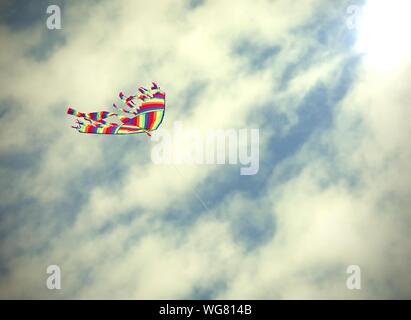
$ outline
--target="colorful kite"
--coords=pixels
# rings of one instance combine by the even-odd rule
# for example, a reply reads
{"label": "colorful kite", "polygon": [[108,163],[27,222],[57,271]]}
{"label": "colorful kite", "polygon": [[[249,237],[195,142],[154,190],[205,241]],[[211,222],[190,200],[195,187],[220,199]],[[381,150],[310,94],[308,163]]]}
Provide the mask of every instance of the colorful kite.
{"label": "colorful kite", "polygon": [[[105,111],[86,113],[79,112],[70,107],[67,110],[67,114],[74,115],[84,121],[76,120],[77,125],[72,127],[83,133],[119,135],[141,133],[145,133],[149,136],[152,136],[149,132],[157,129],[160,125],[163,119],[165,111],[165,93],[153,81],[150,91],[143,87],[138,88],[139,94],[126,97],[123,92],[119,92],[119,96],[126,106],[126,108],[119,108],[113,103],[113,107],[120,111],[122,114]],[[114,122],[106,122],[108,118],[116,119],[120,123]]]}

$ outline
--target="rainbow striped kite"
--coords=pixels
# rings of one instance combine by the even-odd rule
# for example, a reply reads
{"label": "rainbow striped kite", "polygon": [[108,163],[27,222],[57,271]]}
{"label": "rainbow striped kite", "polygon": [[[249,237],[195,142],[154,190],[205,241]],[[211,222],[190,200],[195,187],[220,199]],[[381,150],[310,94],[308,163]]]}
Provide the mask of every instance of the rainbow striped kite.
{"label": "rainbow striped kite", "polygon": [[[82,133],[120,135],[140,133],[145,133],[149,136],[152,136],[149,132],[157,129],[160,125],[163,119],[165,111],[165,93],[160,89],[156,83],[152,82],[150,91],[143,87],[138,88],[139,94],[126,97],[123,92],[119,92],[119,96],[126,106],[125,108],[118,108],[114,103],[113,106],[123,114],[105,111],[86,113],[79,112],[70,107],[67,110],[67,114],[73,115],[82,120],[76,119],[76,126],[71,127]],[[107,122],[108,117],[118,122]]]}

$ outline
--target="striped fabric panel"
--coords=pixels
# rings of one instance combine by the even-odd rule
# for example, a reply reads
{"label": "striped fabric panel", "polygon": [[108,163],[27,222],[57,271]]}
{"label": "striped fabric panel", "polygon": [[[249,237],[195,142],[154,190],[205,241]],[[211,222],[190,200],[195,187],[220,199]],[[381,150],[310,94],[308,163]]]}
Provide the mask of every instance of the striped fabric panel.
{"label": "striped fabric panel", "polygon": [[79,112],[76,110],[72,108],[68,108],[67,113],[68,114],[78,117],[94,121],[101,121],[107,118],[112,116],[116,116],[117,114],[112,112],[104,111],[87,113]]}
{"label": "striped fabric panel", "polygon": [[153,112],[153,116],[152,120],[149,125],[150,130],[157,130],[163,119],[164,115],[164,110],[160,111]]}
{"label": "striped fabric panel", "polygon": [[153,97],[154,96],[156,98],[163,99],[164,101],[165,97],[165,93],[163,92],[157,91],[159,92],[154,93]]}
{"label": "striped fabric panel", "polygon": [[122,125],[106,126],[98,127],[91,125],[87,124],[82,126],[77,130],[81,133],[94,134],[132,134],[141,133],[145,132],[145,130],[137,128],[138,127],[127,125]]}
{"label": "striped fabric panel", "polygon": [[141,112],[149,111],[160,110],[165,108],[165,105],[164,100],[158,99],[150,99],[150,100],[141,104],[138,110],[138,113],[143,113]]}

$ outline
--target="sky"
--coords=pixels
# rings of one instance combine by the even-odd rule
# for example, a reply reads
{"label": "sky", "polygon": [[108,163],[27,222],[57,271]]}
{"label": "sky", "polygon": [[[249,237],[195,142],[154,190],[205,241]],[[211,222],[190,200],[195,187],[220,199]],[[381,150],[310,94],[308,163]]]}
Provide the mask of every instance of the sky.
{"label": "sky", "polygon": [[[411,24],[406,14],[411,8],[408,0],[342,1],[310,0],[279,0],[233,1],[202,0],[160,1],[155,5],[140,0],[104,1],[4,1],[0,5],[0,245],[0,299],[411,299],[411,239],[411,184],[410,111],[411,47],[407,33]],[[255,175],[240,175],[240,165],[160,164],[152,162],[151,153],[155,141],[146,135],[110,136],[80,134],[69,127],[75,121],[65,113],[68,105],[85,112],[109,110],[119,91],[131,92],[155,80],[167,94],[167,110],[161,129],[172,131],[176,122],[195,130],[222,129],[259,129],[259,168]],[[46,285],[49,265],[59,265],[61,272],[61,290],[49,290]],[[54,4],[61,8],[61,29],[47,29],[47,6]],[[361,289],[351,291],[347,286],[347,267],[355,265],[361,269]]]}

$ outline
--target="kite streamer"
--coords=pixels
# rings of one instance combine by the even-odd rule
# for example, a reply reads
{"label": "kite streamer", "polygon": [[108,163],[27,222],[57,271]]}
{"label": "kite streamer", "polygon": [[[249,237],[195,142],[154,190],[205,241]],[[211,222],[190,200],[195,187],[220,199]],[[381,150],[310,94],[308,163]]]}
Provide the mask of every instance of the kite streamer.
{"label": "kite streamer", "polygon": [[[138,88],[138,94],[127,96],[122,92],[118,93],[120,98],[126,107],[124,108],[119,108],[114,104],[112,106],[123,114],[105,111],[86,113],[80,112],[70,107],[67,110],[67,114],[77,117],[76,122],[76,126],[71,126],[81,133],[121,135],[129,134],[144,133],[151,136],[149,132],[158,129],[163,120],[165,111],[165,94],[156,83],[152,82],[150,90],[143,87]],[[108,118],[117,119],[120,123],[106,121]]]}

